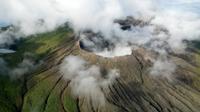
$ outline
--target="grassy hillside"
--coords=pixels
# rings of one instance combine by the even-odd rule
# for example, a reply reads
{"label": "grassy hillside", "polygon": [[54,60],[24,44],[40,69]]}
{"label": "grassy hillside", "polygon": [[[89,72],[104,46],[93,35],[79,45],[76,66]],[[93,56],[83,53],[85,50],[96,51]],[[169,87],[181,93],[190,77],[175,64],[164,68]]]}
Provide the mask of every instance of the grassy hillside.
{"label": "grassy hillside", "polygon": [[[53,31],[48,32],[40,34],[30,36],[21,40],[17,43],[16,52],[12,54],[4,55],[0,56],[0,58],[2,58],[7,62],[8,66],[11,70],[16,67],[17,67],[18,64],[22,62],[24,58],[26,58],[28,54],[30,56],[33,61],[38,62],[44,58],[46,56],[61,43],[66,40],[66,38],[70,36],[72,34],[72,30],[70,29],[66,26],[62,26]],[[23,77],[19,79],[11,79],[8,74],[9,73],[0,73],[0,112],[14,112],[20,109],[22,105],[23,100],[23,96],[26,90],[26,88],[24,82],[26,77]]]}
{"label": "grassy hillside", "polygon": [[40,60],[41,59],[52,50],[56,47],[62,42],[66,39],[66,37],[70,35],[72,31],[68,27],[64,26],[66,27],[60,27],[54,31],[48,32],[41,34],[33,35],[26,38],[22,40],[18,44],[16,48],[16,50],[17,52],[12,54],[6,55],[3,56],[6,61],[8,62],[11,67],[15,67],[16,65],[17,64],[23,60],[25,53],[30,53],[36,60]]}

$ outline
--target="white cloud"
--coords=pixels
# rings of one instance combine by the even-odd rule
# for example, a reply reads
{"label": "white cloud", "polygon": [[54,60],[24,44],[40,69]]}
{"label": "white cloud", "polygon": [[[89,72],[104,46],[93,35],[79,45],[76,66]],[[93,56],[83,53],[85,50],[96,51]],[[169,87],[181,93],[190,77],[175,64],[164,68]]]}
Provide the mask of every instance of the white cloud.
{"label": "white cloud", "polygon": [[[52,0],[42,0],[44,1],[36,0],[14,0],[16,1],[10,0],[0,0],[0,8],[1,6],[0,15],[0,20],[3,21],[8,22],[12,24],[20,26],[23,33],[26,34],[32,34],[37,32],[41,32],[46,30],[50,30],[55,27],[56,27],[56,25],[63,22],[64,21],[62,15],[64,14],[61,14],[53,8],[53,4]],[[39,19],[44,19],[46,24],[44,26],[40,26],[38,22]]]}
{"label": "white cloud", "polygon": [[36,64],[32,61],[29,59],[24,59],[20,64],[19,62],[18,66],[9,71],[9,73],[10,77],[15,79],[16,78],[21,78],[21,76],[25,75],[25,74],[30,72],[32,70],[36,68]]}
{"label": "white cloud", "polygon": [[2,58],[0,58],[0,75],[8,75],[10,78],[15,79],[21,78],[23,76],[27,73],[29,73],[37,68],[39,64],[42,64],[40,63],[36,63],[32,60],[28,58],[24,58],[19,64],[18,63],[16,67],[10,67],[6,61]]}
{"label": "white cloud", "polygon": [[[51,30],[68,20],[76,32],[88,29],[92,30],[94,32],[101,32],[105,38],[111,40],[121,47],[127,49],[125,50],[117,47],[110,52],[104,51],[101,55],[106,55],[111,57],[110,55],[118,56],[121,55],[126,55],[131,53],[132,50],[126,48],[128,43],[143,45],[143,46],[153,40],[158,39],[159,41],[154,42],[150,43],[152,44],[149,48],[156,51],[160,53],[166,53],[164,45],[167,43],[175,52],[184,51],[185,46],[182,41],[186,39],[187,40],[199,39],[200,33],[200,15],[199,15],[191,10],[186,12],[187,8],[183,9],[171,8],[169,2],[162,0],[105,0],[38,0],[0,0],[0,21],[4,21],[16,25],[20,28],[20,33],[14,37],[19,39],[20,35],[28,35],[46,31]],[[113,23],[113,20],[126,18],[128,16],[133,16],[137,19],[141,19],[147,22],[150,18],[154,19],[149,23],[151,24],[144,27],[134,27],[129,31],[121,31],[120,26]],[[188,1],[182,0],[170,0],[175,7],[184,4],[183,8],[199,3],[199,0],[192,0]],[[7,43],[12,43],[13,38],[9,37],[10,33],[0,33],[0,44]],[[152,35],[157,25],[165,28],[169,31],[169,35],[164,34],[156,35]],[[116,49],[122,51],[124,52],[115,52]],[[164,7],[161,7],[166,4],[167,3],[169,4]],[[120,38],[117,41],[116,37]],[[184,5],[189,4],[191,5]]]}
{"label": "white cloud", "polygon": [[[41,32],[52,29],[66,21],[70,21],[72,25],[75,29],[77,31],[84,29],[91,29],[96,32],[102,31],[106,37],[111,37],[112,32],[115,31],[120,32],[116,29],[116,25],[113,24],[113,20],[117,18],[123,18],[130,15],[134,16],[137,18],[146,18],[155,17],[154,23],[163,25],[168,28],[172,34],[172,38],[178,41],[182,39],[191,39],[195,38],[199,35],[199,31],[197,31],[200,25],[199,20],[199,16],[193,14],[188,12],[186,13],[182,11],[174,9],[168,9],[167,7],[164,9],[160,9],[159,5],[166,3],[166,1],[156,0],[147,0],[143,1],[133,0],[80,0],[41,0],[5,0],[0,0],[0,8],[1,6],[0,15],[0,20],[12,23],[20,26],[21,30],[24,34],[32,34],[37,32]],[[188,2],[181,0],[175,0],[173,3],[181,4],[179,3],[189,4],[199,2],[194,0]],[[39,21],[37,21],[42,19],[44,22],[42,26]],[[133,42],[135,39],[134,37],[128,39]],[[142,37],[138,37],[142,40],[144,40]],[[145,33],[143,31],[138,33]]]}
{"label": "white cloud", "polygon": [[176,69],[176,65],[173,63],[175,62],[173,62],[168,59],[163,59],[165,60],[161,59],[159,59],[155,61],[153,67],[151,68],[150,75],[155,76],[161,76],[166,78],[170,80],[172,79],[172,74],[174,73]]}
{"label": "white cloud", "polygon": [[101,88],[106,88],[114,82],[117,77],[118,79],[119,75],[118,70],[114,69],[106,71],[108,72],[103,73],[101,72],[101,68],[95,65],[89,65],[85,60],[80,57],[76,56],[67,56],[62,63],[60,68],[60,72],[64,75],[65,79],[70,80],[70,86],[72,90],[72,94],[76,97],[86,97],[87,102],[88,101],[92,100],[94,106],[103,106],[105,103],[105,97],[102,91],[101,92]]}

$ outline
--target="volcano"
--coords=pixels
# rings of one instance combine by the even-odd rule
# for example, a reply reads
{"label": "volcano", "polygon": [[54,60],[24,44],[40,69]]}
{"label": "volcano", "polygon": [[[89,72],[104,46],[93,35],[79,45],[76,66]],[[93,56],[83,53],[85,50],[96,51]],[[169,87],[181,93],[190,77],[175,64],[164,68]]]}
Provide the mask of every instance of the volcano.
{"label": "volcano", "polygon": [[[101,33],[95,33],[89,30],[81,32],[79,35],[75,34],[67,25],[63,27],[60,27],[54,31],[36,35],[27,39],[20,41],[16,51],[11,54],[3,54],[2,57],[6,59],[8,65],[13,67],[18,66],[17,71],[22,70],[19,68],[25,66],[22,64],[16,64],[18,61],[27,62],[22,60],[32,59],[35,63],[39,63],[35,68],[30,70],[19,79],[4,81],[0,81],[2,91],[1,95],[2,99],[6,98],[10,100],[1,100],[0,107],[1,112],[13,112],[17,111],[26,112],[199,112],[200,108],[200,56],[199,41],[186,41],[187,45],[186,53],[182,54],[176,53],[169,47],[167,43],[157,47],[167,50],[167,54],[166,58],[171,61],[165,63],[155,62],[160,55],[160,53],[152,49],[149,49],[152,43],[160,40],[152,40],[144,45],[137,45],[130,42],[125,47],[129,47],[125,54],[120,52],[125,50],[114,49],[120,45],[108,38],[103,37]],[[150,23],[138,20],[128,16],[126,20],[117,20],[113,23],[119,24],[121,29],[124,31],[129,31],[133,27],[144,27]],[[157,25],[154,34],[155,35],[162,33],[169,34],[168,30]],[[105,55],[105,50],[112,54],[113,54],[112,50],[123,55],[117,55],[115,54],[111,56]],[[3,73],[10,72],[6,68]],[[9,84],[11,89],[7,88]],[[115,37],[117,41],[119,38]],[[175,66],[169,63],[173,63]],[[6,78],[3,75],[1,77]]]}
{"label": "volcano", "polygon": [[[81,42],[73,37],[68,37],[67,41],[62,43],[45,57],[43,61],[44,63],[34,72],[29,77],[26,83],[27,91],[24,96],[23,101],[22,112],[30,112],[34,111],[39,112],[100,112],[197,112],[200,110],[200,106],[199,69],[200,62],[193,60],[198,60],[199,53],[189,50],[187,54],[182,55],[174,54],[168,55],[177,66],[176,70],[173,74],[175,81],[169,80],[165,77],[160,76],[157,77],[150,75],[149,69],[152,65],[150,58],[156,57],[156,53],[150,52],[143,48],[141,48],[132,51],[131,55],[120,56],[109,58],[100,56],[88,51],[88,49],[85,50]],[[112,84],[105,88],[100,88],[105,98],[105,104],[101,105],[92,100],[86,96],[83,95],[79,96],[74,96],[72,93],[72,86],[70,86],[71,80],[66,80],[63,76],[63,74],[59,72],[60,66],[65,57],[70,55],[77,56],[87,61],[91,65],[96,65],[105,71],[101,73],[105,75],[109,69],[118,69],[120,76],[115,79]],[[97,95],[96,97],[102,97]]]}
{"label": "volcano", "polygon": [[59,0],[0,0],[0,106],[0,112],[200,112],[200,26],[199,0],[191,0],[187,2],[183,0],[175,0],[169,2],[162,0]]}

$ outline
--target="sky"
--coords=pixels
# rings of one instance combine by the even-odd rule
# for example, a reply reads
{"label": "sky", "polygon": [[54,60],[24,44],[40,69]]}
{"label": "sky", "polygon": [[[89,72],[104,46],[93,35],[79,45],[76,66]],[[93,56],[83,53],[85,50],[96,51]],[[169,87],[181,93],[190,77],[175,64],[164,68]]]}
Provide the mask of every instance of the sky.
{"label": "sky", "polygon": [[161,7],[165,9],[166,8],[170,8],[179,10],[183,10],[193,12],[199,14],[200,14],[200,0],[158,0],[161,5]]}
{"label": "sky", "polygon": [[10,24],[4,21],[0,21],[0,27],[3,27],[8,25]]}

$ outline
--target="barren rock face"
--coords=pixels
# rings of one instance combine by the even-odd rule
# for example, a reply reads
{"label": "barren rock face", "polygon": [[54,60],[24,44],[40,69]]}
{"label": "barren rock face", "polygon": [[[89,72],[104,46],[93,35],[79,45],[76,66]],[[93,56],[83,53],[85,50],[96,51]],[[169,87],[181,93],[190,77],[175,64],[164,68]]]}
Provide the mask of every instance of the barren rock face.
{"label": "barren rock face", "polygon": [[[44,112],[56,111],[63,112],[133,112],[199,112],[200,108],[200,98],[199,77],[200,75],[198,70],[199,66],[190,63],[191,60],[196,59],[195,57],[196,53],[192,52],[189,54],[195,54],[188,60],[186,60],[180,56],[176,55],[168,55],[177,66],[177,68],[173,74],[171,80],[165,77],[160,76],[156,76],[150,75],[150,69],[152,65],[152,60],[157,54],[153,52],[147,51],[141,48],[133,51],[131,55],[108,58],[102,57],[95,54],[82,49],[83,46],[78,42],[72,38],[70,41],[66,42],[59,47],[47,57],[44,61],[45,62],[38,71],[34,73],[33,77],[29,79],[27,85],[29,89],[25,96],[22,111],[25,112],[29,111]],[[90,66],[94,65],[100,67],[101,70],[103,70],[102,75],[107,73],[106,71],[113,69],[118,69],[120,76],[115,79],[112,84],[110,84],[104,88],[98,87],[100,94],[94,93],[95,97],[103,97],[105,101],[103,104],[99,104],[86,95],[77,96],[73,94],[72,90],[75,89],[70,86],[72,80],[68,80],[64,78],[62,73],[59,70],[64,58],[70,55],[77,56],[86,61]],[[85,89],[90,89],[90,86],[86,87],[84,85]]]}

